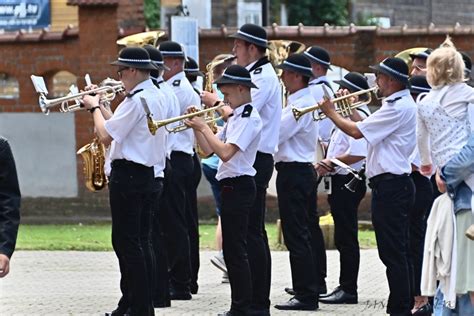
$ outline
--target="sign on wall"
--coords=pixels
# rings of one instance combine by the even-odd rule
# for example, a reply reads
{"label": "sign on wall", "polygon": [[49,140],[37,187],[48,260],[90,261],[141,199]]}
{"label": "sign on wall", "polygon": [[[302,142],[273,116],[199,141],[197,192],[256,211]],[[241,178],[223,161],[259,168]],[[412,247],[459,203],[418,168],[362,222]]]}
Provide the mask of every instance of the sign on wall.
{"label": "sign on wall", "polygon": [[43,28],[47,27],[51,24],[50,5],[50,0],[0,0],[0,29],[11,30]]}

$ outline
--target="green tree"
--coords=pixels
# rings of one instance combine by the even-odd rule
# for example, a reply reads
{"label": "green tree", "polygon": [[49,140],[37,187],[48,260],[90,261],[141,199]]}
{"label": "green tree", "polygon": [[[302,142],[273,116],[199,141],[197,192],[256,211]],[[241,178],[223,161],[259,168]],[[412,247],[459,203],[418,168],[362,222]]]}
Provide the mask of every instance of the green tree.
{"label": "green tree", "polygon": [[144,3],[144,14],[146,26],[150,29],[158,29],[160,26],[160,0],[145,0]]}
{"label": "green tree", "polygon": [[305,25],[323,25],[327,23],[331,25],[347,25],[349,20],[347,6],[348,8],[348,0],[286,0],[286,5],[288,13],[288,21],[290,25],[296,25],[301,22]]}

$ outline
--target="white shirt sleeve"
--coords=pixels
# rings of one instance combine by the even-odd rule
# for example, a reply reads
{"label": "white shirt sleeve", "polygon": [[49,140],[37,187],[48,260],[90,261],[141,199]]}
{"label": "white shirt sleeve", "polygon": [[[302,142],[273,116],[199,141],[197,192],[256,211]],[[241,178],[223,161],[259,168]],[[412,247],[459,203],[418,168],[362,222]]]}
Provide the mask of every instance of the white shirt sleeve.
{"label": "white shirt sleeve", "polygon": [[430,142],[430,138],[429,133],[424,121],[423,120],[420,115],[417,115],[417,145],[420,158],[421,162],[421,165],[428,165],[432,163],[431,158],[431,153],[429,143]]}
{"label": "white shirt sleeve", "polygon": [[280,128],[279,135],[279,144],[285,143],[289,139],[295,135],[303,126],[306,126],[307,122],[308,115],[302,116],[297,122],[289,108],[288,106],[286,110],[285,108],[282,113]]}
{"label": "white shirt sleeve", "polygon": [[250,117],[247,118],[240,118],[237,124],[233,124],[232,129],[228,128],[226,138],[227,136],[226,143],[230,143],[238,146],[241,151],[245,151],[255,138],[259,131],[258,129],[259,121]]}
{"label": "white shirt sleeve", "polygon": [[366,140],[373,146],[377,145],[378,143],[382,141],[391,134],[397,129],[400,123],[400,116],[398,112],[393,105],[384,105],[383,107],[371,115],[366,119],[362,121],[356,123],[357,127],[363,135]]}
{"label": "white shirt sleeve", "polygon": [[269,95],[272,91],[271,87],[268,86],[269,83],[265,80],[265,78],[262,74],[258,74],[253,76],[252,77],[252,82],[260,89],[251,89],[252,105],[256,110],[260,112],[268,98]]}
{"label": "white shirt sleeve", "polygon": [[136,125],[141,119],[145,117],[144,110],[140,111],[139,105],[132,99],[129,99],[119,105],[111,118],[105,122],[104,126],[109,135],[118,143],[121,143],[123,140]]}
{"label": "white shirt sleeve", "polygon": [[366,157],[367,155],[367,142],[364,138],[356,139],[349,137],[349,149],[348,154],[354,156]]}

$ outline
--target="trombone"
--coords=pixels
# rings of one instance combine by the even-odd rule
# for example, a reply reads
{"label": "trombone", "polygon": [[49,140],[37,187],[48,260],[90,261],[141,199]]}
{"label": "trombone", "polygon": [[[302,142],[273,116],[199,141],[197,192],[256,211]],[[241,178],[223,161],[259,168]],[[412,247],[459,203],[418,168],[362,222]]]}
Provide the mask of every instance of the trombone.
{"label": "trombone", "polygon": [[[184,131],[191,128],[182,122],[182,123],[170,128],[168,125],[189,119],[194,117],[208,114],[212,113],[225,105],[223,102],[216,106],[201,110],[198,110],[194,112],[167,119],[159,120],[153,120],[152,115],[148,107],[144,98],[141,98],[142,105],[146,113],[148,126],[151,134],[155,135],[157,130],[163,126],[169,133],[175,133],[179,132]],[[222,117],[213,117],[206,119],[206,125],[216,121]]]}
{"label": "trombone", "polygon": [[[345,117],[350,116],[354,110],[361,106],[369,104],[372,100],[372,95],[377,89],[377,87],[373,87],[368,89],[355,92],[350,94],[334,98],[330,100],[334,103],[337,104],[337,108],[336,112]],[[318,104],[301,109],[292,107],[292,112],[295,119],[297,121],[304,115],[311,112],[315,121],[319,121],[325,119],[326,115],[317,111],[320,109],[320,102]],[[351,103],[350,98],[362,95],[367,95],[367,99]],[[329,96],[327,89],[323,84],[322,87],[325,92],[325,97]]]}
{"label": "trombone", "polygon": [[111,102],[115,98],[117,94],[126,91],[121,81],[117,81],[113,79],[109,78],[106,79],[101,82],[99,87],[88,91],[78,92],[76,87],[71,93],[63,97],[52,99],[47,99],[46,95],[48,94],[44,80],[42,77],[31,75],[31,79],[35,87],[36,92],[40,93],[39,102],[39,106],[44,114],[48,114],[51,108],[59,106],[61,112],[72,112],[85,109],[80,101],[84,95],[95,94],[99,93],[103,94],[100,99],[101,103]]}

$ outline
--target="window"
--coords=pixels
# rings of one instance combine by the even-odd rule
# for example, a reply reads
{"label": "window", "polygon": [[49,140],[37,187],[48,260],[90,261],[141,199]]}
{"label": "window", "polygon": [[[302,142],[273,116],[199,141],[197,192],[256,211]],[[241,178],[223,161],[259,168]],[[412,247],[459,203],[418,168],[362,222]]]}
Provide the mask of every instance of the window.
{"label": "window", "polygon": [[247,23],[251,23],[259,25],[263,24],[262,23],[262,9],[261,2],[245,2],[242,0],[237,1],[237,13],[238,17],[237,26],[239,27]]}
{"label": "window", "polygon": [[69,72],[65,71],[59,71],[53,76],[52,83],[52,89],[47,89],[50,90],[51,97],[61,97],[67,95],[70,91],[70,86],[73,85],[77,85],[77,80],[76,76]]}
{"label": "window", "polygon": [[6,73],[0,73],[0,98],[3,99],[18,99],[19,97],[19,84],[16,78],[11,76]]}

